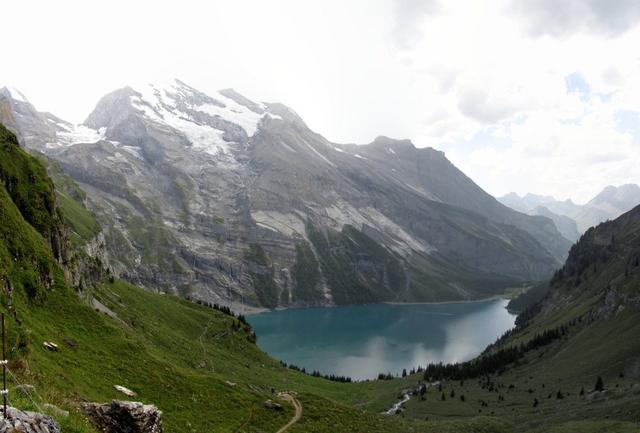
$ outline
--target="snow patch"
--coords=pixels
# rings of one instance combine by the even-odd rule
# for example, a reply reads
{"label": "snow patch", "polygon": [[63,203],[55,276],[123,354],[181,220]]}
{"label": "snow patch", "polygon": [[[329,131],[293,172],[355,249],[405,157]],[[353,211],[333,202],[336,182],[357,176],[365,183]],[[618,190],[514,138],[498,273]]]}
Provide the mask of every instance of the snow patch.
{"label": "snow patch", "polygon": [[396,152],[391,148],[387,148],[388,153],[392,154],[396,154]]}
{"label": "snow patch", "polygon": [[[237,143],[229,140],[225,130],[224,122],[211,123],[210,118],[219,119],[238,126],[243,129],[248,137],[252,137],[257,131],[260,123],[265,116],[276,119],[282,118],[274,113],[254,111],[217,91],[211,96],[202,93],[176,80],[167,83],[157,84],[146,84],[134,87],[140,95],[131,96],[131,102],[134,107],[142,111],[146,117],[157,123],[166,125],[182,133],[195,150],[201,151],[213,156],[224,166],[235,167],[239,165],[234,156],[233,152]],[[202,113],[202,117],[196,116],[195,112]],[[267,108],[262,103],[256,106]]]}
{"label": "snow patch", "polygon": [[354,154],[355,157],[361,159],[366,160],[369,159],[358,154]]}
{"label": "snow patch", "polygon": [[69,146],[81,143],[89,144],[104,140],[106,133],[106,126],[96,130],[83,125],[65,125],[63,126],[59,124],[63,130],[57,132],[57,143],[48,143],[46,147],[56,147]]}
{"label": "snow patch", "polygon": [[4,88],[6,88],[12,98],[13,99],[17,101],[24,102],[28,102],[27,98],[20,91],[15,88],[11,86],[7,86]]}
{"label": "snow patch", "polygon": [[336,167],[334,163],[332,162],[319,152],[305,140],[303,140],[307,147],[314,153],[324,161],[330,165],[334,167]]}
{"label": "snow patch", "polygon": [[440,202],[441,200],[437,197],[423,189],[409,184],[408,183],[404,183],[405,187],[406,186],[420,195],[430,200]]}

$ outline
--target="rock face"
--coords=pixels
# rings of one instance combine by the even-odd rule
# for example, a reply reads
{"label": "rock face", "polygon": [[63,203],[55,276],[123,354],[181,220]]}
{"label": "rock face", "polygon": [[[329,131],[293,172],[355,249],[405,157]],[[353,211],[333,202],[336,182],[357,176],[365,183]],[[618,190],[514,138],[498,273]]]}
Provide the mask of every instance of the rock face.
{"label": "rock face", "polygon": [[7,410],[7,418],[0,419],[0,433],[60,433],[61,431],[59,426],[55,420],[49,416],[34,412],[22,411],[10,406]]}
{"label": "rock face", "polygon": [[122,88],[104,96],[82,126],[74,126],[36,111],[28,102],[0,96],[0,102],[11,115],[3,115],[19,133],[27,147],[54,158],[87,193],[90,205],[102,223],[110,265],[116,274],[142,286],[219,303],[240,302],[269,307],[392,301],[428,301],[470,299],[489,296],[513,284],[547,278],[564,258],[571,243],[561,237],[550,218],[519,213],[499,203],[449,162],[443,153],[430,148],[418,149],[409,141],[379,137],[367,146],[333,144],[308,128],[294,111],[280,104],[254,103],[230,89],[207,95],[179,81],[163,84]]}
{"label": "rock face", "polygon": [[83,409],[94,425],[101,431],[105,433],[163,433],[162,416],[162,412],[152,405],[146,405],[136,402],[113,400],[112,402],[104,404],[94,403],[83,404]]}

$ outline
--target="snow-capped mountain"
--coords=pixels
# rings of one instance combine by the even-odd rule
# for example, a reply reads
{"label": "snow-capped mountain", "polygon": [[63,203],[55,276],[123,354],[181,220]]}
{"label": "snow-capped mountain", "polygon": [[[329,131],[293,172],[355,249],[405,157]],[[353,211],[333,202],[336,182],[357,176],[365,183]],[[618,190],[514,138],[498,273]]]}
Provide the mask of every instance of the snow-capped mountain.
{"label": "snow-capped mountain", "polygon": [[433,148],[418,149],[409,141],[380,137],[368,145],[335,144],[309,129],[294,111],[279,103],[255,103],[230,89],[207,95],[177,80],[166,83],[124,87],[104,96],[82,126],[74,126],[51,115],[37,112],[30,104],[3,93],[0,100],[1,121],[20,134],[24,146],[54,158],[85,191],[103,227],[115,272],[146,287],[223,302],[241,300],[263,306],[372,302],[378,301],[468,299],[490,295],[509,285],[546,278],[564,258],[569,246],[546,217],[523,215],[504,206],[482,190]]}

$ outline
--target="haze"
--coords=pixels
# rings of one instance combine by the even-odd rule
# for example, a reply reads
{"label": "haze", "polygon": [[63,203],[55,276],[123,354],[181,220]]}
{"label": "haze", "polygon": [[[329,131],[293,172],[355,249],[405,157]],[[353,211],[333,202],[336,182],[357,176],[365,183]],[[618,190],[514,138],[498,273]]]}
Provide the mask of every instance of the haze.
{"label": "haze", "polygon": [[230,86],[256,100],[281,101],[296,110],[311,128],[334,141],[365,143],[380,135],[411,139],[419,147],[431,146],[446,152],[449,159],[487,191],[496,196],[510,191],[543,193],[584,202],[609,184],[640,183],[640,56],[640,3],[630,0],[514,1],[365,0],[309,2],[284,1],[138,2],[23,1],[4,4],[0,35],[5,42],[0,82],[20,89],[38,108],[81,123],[102,95],[128,83],[177,77],[206,92]]}

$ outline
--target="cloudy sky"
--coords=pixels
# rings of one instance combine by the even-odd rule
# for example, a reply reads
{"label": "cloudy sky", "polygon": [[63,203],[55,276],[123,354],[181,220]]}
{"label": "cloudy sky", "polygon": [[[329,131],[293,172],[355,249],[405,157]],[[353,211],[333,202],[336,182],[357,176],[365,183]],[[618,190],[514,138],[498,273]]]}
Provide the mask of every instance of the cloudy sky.
{"label": "cloudy sky", "polygon": [[178,78],[204,91],[232,87],[255,100],[280,101],[295,109],[314,130],[337,142],[367,143],[379,135],[411,139],[419,147],[431,146],[444,151],[455,164],[490,193],[498,196],[510,191],[542,193],[583,202],[609,184],[640,183],[640,2],[636,0],[383,0],[326,0],[315,2],[294,0],[132,1],[41,1],[21,0],[4,3],[0,33],[3,42],[0,83],[16,86],[39,108],[80,123],[103,94],[128,83]]}

